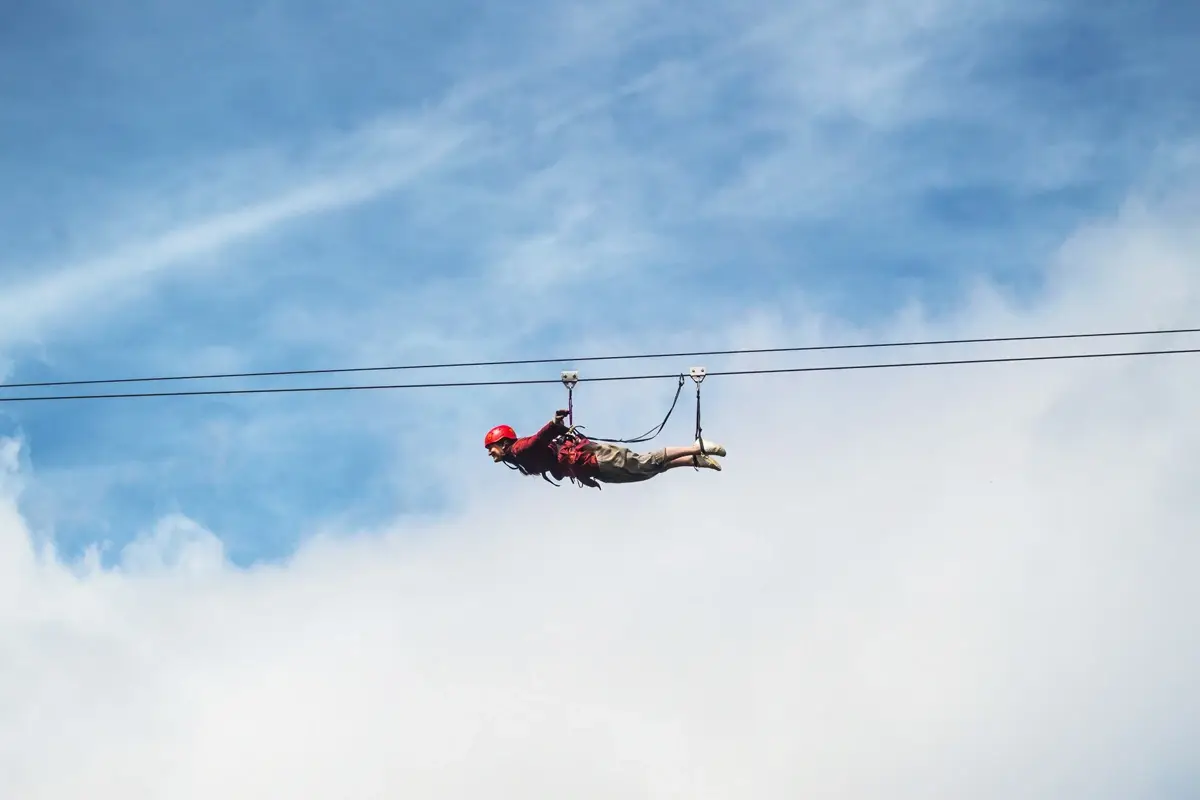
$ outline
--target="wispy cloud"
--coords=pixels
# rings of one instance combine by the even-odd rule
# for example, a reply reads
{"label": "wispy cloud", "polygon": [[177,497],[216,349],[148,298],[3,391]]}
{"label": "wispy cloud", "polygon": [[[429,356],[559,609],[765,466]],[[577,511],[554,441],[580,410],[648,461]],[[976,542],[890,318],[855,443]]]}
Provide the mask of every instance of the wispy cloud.
{"label": "wispy cloud", "polygon": [[[116,253],[56,268],[48,277],[36,277],[9,287],[0,303],[0,314],[4,318],[3,337],[8,340],[31,335],[48,323],[65,324],[87,309],[101,303],[110,314],[115,300],[128,295],[145,295],[155,274],[198,265],[217,266],[211,258],[226,248],[313,215],[344,209],[394,191],[444,161],[468,139],[468,132],[448,126],[374,123],[366,129],[324,145],[324,149],[342,155],[326,176],[283,188],[273,195],[199,219],[187,220],[148,240],[130,243]],[[309,165],[295,165],[303,173]]]}

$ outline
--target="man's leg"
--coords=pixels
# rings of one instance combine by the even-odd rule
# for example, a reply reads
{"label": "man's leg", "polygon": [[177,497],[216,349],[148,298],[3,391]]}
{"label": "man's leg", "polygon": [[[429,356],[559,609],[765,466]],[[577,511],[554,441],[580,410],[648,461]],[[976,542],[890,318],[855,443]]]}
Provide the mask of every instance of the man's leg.
{"label": "man's leg", "polygon": [[698,440],[694,445],[683,447],[678,446],[672,447],[667,447],[663,449],[664,458],[668,463],[684,457],[689,458],[700,455],[718,456],[722,457],[726,455],[726,449],[721,445],[713,442],[703,441],[703,452]]}
{"label": "man's leg", "polygon": [[711,455],[725,455],[725,448],[705,441],[703,454],[698,443],[684,447],[669,447],[646,453],[637,453],[625,447],[607,443],[593,443],[589,446],[598,459],[599,472],[597,479],[612,483],[621,483],[642,481],[670,469],[689,466],[720,471],[722,467]]}
{"label": "man's leg", "polygon": [[699,440],[692,445],[685,447],[667,447],[663,449],[663,470],[685,467],[694,467],[721,471],[721,465],[712,456],[726,456],[726,449],[720,444],[704,441],[702,449]]}
{"label": "man's leg", "polygon": [[711,456],[697,454],[681,455],[675,458],[666,460],[662,468],[663,471],[683,467],[695,467],[703,469],[709,469],[720,471],[722,468],[719,462]]}

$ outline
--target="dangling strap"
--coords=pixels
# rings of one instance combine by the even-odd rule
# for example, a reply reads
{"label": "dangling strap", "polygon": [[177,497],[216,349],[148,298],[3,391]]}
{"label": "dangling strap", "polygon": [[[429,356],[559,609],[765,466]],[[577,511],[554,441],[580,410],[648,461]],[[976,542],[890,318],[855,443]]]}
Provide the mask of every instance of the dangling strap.
{"label": "dangling strap", "polygon": [[699,458],[706,455],[702,434],[701,415],[701,384],[706,375],[706,371],[704,367],[692,367],[690,374],[696,386],[695,438],[700,449],[700,455],[693,458],[693,463],[696,469],[699,469]]}
{"label": "dangling strap", "polygon": [[587,436],[589,440],[600,442],[618,444],[635,444],[651,441],[661,433],[674,411],[685,382],[685,376],[681,374],[678,378],[678,383],[675,395],[665,417],[656,427],[638,437],[626,439],[606,438],[591,436]]}

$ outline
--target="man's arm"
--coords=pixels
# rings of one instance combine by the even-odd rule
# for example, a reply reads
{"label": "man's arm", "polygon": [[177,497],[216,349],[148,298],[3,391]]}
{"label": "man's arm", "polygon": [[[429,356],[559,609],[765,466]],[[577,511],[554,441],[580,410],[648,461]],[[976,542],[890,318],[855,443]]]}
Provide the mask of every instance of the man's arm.
{"label": "man's arm", "polygon": [[513,455],[517,455],[533,446],[547,445],[557,436],[568,430],[563,421],[569,412],[559,409],[553,419],[547,423],[534,435],[522,438],[513,443],[510,451]]}
{"label": "man's arm", "polygon": [[567,428],[563,422],[564,418],[568,415],[569,411],[560,409],[556,412],[554,417],[540,429],[534,437],[540,444],[547,444],[557,436],[567,431]]}

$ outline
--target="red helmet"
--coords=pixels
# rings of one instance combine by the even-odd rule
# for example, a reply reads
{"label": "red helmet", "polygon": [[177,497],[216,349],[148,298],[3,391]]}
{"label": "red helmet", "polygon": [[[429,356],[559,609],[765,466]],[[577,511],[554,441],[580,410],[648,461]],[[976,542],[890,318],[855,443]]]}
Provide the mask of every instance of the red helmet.
{"label": "red helmet", "polygon": [[516,439],[518,438],[513,428],[507,425],[500,425],[491,429],[485,437],[484,443],[486,448],[490,447],[494,444],[505,439]]}

